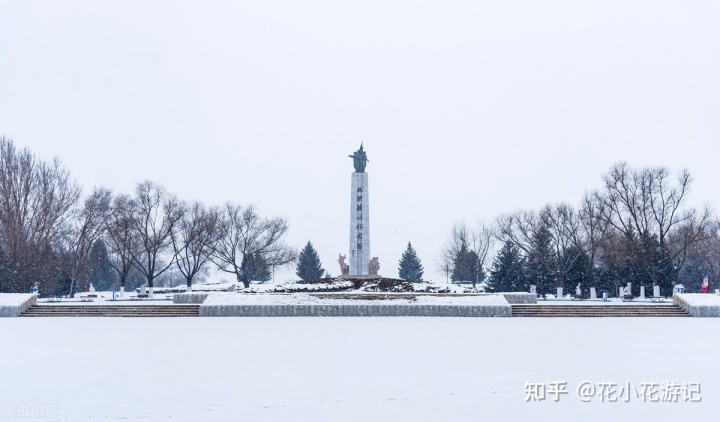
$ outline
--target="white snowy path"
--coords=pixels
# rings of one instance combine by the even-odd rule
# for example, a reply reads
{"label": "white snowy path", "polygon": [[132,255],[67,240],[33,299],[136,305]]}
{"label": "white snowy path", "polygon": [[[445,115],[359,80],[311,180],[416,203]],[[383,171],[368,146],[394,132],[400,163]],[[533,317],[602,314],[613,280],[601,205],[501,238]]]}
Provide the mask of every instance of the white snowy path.
{"label": "white snowy path", "polygon": [[[4,420],[245,421],[413,421],[523,420],[544,421],[714,420],[720,412],[720,325],[716,319],[599,318],[595,319],[489,318],[179,318],[157,319],[88,318],[0,318],[0,405],[57,404],[57,418],[0,419]],[[645,403],[631,396],[631,403],[582,403],[575,395],[575,386],[584,380],[639,384],[644,381],[701,382],[702,403]],[[570,393],[556,402],[525,403],[525,382],[568,381]]]}

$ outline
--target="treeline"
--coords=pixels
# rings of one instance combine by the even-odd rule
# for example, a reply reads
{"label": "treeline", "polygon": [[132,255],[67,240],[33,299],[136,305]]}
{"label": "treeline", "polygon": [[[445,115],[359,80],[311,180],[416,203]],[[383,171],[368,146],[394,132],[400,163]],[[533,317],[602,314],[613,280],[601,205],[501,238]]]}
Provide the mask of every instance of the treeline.
{"label": "treeline", "polygon": [[[565,293],[573,293],[579,283],[586,295],[590,286],[617,292],[617,287],[632,283],[633,293],[637,295],[641,286],[659,285],[663,295],[671,294],[673,285],[681,282],[688,291],[699,291],[703,276],[717,281],[720,276],[720,224],[708,207],[696,208],[687,205],[687,197],[693,179],[687,170],[673,176],[665,167],[634,169],[624,163],[619,163],[603,176],[603,189],[586,194],[578,206],[567,204],[548,205],[537,211],[520,211],[500,216],[491,227],[482,227],[473,230],[462,224],[454,226],[440,261],[441,269],[458,282],[485,280],[491,289],[497,291],[528,291],[531,284],[535,285],[539,294],[555,293],[562,286]],[[489,266],[486,261],[488,252],[495,246],[499,250]]]}
{"label": "treeline", "polygon": [[43,294],[71,294],[84,288],[86,282],[95,280],[123,290],[128,282],[134,285],[145,282],[152,291],[153,283],[172,269],[180,273],[188,286],[212,264],[220,270],[232,274],[247,287],[252,280],[269,280],[271,267],[284,265],[296,260],[296,251],[282,242],[288,227],[287,221],[281,218],[264,218],[253,207],[228,203],[222,207],[208,207],[201,203],[182,201],[158,184],[148,181],[138,183],[133,194],[115,194],[104,188],[96,188],[87,196],[57,159],[49,163],[41,160],[28,149],[18,149],[11,140],[1,137],[0,142],[0,292],[27,292],[37,282]]}

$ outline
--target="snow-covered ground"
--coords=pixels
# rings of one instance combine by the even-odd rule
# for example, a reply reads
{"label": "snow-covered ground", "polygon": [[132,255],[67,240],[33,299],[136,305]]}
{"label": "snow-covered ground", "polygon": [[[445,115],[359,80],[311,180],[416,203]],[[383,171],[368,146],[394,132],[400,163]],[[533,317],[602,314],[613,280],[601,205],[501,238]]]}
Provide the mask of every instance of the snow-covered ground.
{"label": "snow-covered ground", "polygon": [[641,299],[637,298],[630,301],[624,301],[619,298],[609,298],[606,302],[601,299],[586,299],[582,300],[560,299],[550,299],[548,300],[538,299],[537,304],[544,305],[560,305],[564,306],[568,305],[579,306],[589,305],[604,306],[610,305],[617,306],[657,305],[672,305],[674,300],[670,297],[661,302],[654,302],[649,299]]}
{"label": "snow-covered ground", "polygon": [[46,306],[50,305],[55,306],[82,306],[89,305],[93,306],[97,305],[118,306],[158,305],[173,305],[172,296],[168,300],[163,294],[162,298],[157,295],[154,299],[133,300],[127,299],[113,301],[108,298],[97,298],[90,302],[84,302],[78,299],[64,299],[60,301],[51,301],[40,299],[37,301],[37,305],[42,306]]}
{"label": "snow-covered ground", "polygon": [[[183,421],[453,421],[483,420],[504,421],[645,421],[714,420],[720,412],[719,326],[716,319],[601,318],[597,319],[491,318],[395,318],[179,318],[175,319],[27,318],[0,319],[0,333],[4,342],[0,354],[0,406],[8,412],[33,406],[44,411],[47,417],[16,419],[46,421],[110,420]],[[652,403],[632,395],[629,402],[602,403],[597,396],[586,404],[576,396],[576,386],[585,381],[630,384],[639,390],[642,382],[698,382],[701,387],[702,402]],[[569,394],[539,402],[525,402],[526,383],[548,383],[566,380]]]}
{"label": "snow-covered ground", "polygon": [[698,293],[694,294],[681,294],[680,297],[686,302],[690,305],[695,306],[716,306],[720,307],[720,295],[716,294],[701,293],[697,294]]}
{"label": "snow-covered ground", "polygon": [[[296,281],[290,281],[279,283],[269,283],[253,282],[249,288],[244,288],[242,283],[221,282],[213,283],[193,284],[192,291],[197,293],[208,292],[214,293],[219,292],[264,293],[324,292],[329,291],[376,291],[377,281],[369,280],[360,289],[353,289],[354,283],[348,280],[334,279],[333,283],[304,283]],[[472,284],[454,284],[425,282],[413,283],[414,291],[429,292],[454,293],[467,293],[472,291]],[[154,295],[162,295],[186,292],[186,285],[181,285],[174,287],[154,287]],[[98,296],[112,297],[112,291],[97,291]],[[125,297],[136,295],[136,289],[131,289],[125,292]],[[477,291],[482,291],[487,286],[482,282],[478,287]],[[89,294],[86,292],[75,293],[76,298]]]}
{"label": "snow-covered ground", "polygon": [[[359,288],[354,288],[354,283],[349,280],[334,279],[333,283],[313,283],[287,282],[278,284],[264,283],[254,283],[248,288],[242,288],[242,285],[236,286],[238,291],[242,293],[287,293],[341,291],[350,292],[374,292],[378,291],[378,284],[377,280],[368,280]],[[410,291],[420,292],[443,293],[468,293],[473,291],[471,284],[455,284],[424,282],[412,283],[399,280],[392,280],[393,282],[405,284],[403,285],[396,285],[392,291],[399,292],[404,292],[406,287],[412,288]],[[482,291],[485,285],[480,285],[478,291]]]}
{"label": "snow-covered ground", "polygon": [[0,306],[20,306],[27,301],[31,299],[33,295],[26,293],[0,293]]}
{"label": "snow-covered ground", "polygon": [[[230,292],[220,291],[210,292],[211,298],[206,304],[225,305],[252,305],[256,304],[291,305],[298,305],[328,303],[337,304],[376,304],[390,302],[365,301],[357,299],[327,299],[323,300],[310,296],[305,293],[271,293],[259,291],[247,292],[243,290]],[[98,297],[91,302],[84,302],[80,299],[88,293],[77,293],[76,298],[70,299],[66,298],[59,301],[42,298],[38,300],[37,305],[62,305],[71,306],[87,304],[92,305],[167,305],[172,304],[173,293],[155,294],[153,299],[132,300],[136,293],[126,293],[124,299],[112,301],[112,292],[97,292]],[[447,296],[439,295],[435,297],[420,293],[415,300],[401,299],[392,299],[393,303],[422,304],[491,305],[499,300],[499,296],[492,294],[481,294],[477,296]],[[581,306],[588,305],[601,306],[668,305],[673,304],[673,298],[669,297],[663,302],[653,302],[649,299],[636,299],[632,301],[623,301],[617,298],[609,298],[607,302],[600,299],[589,300],[553,299],[546,300],[539,299],[537,303],[544,305],[566,305]],[[691,297],[700,297],[695,305],[711,305],[720,306],[720,295],[710,294],[695,295]],[[338,296],[345,294],[362,295],[376,293],[352,290],[345,292],[337,292]],[[413,293],[389,293],[377,292],[392,298],[394,294],[405,296]],[[457,288],[456,294],[468,294]]]}
{"label": "snow-covered ground", "polygon": [[19,315],[36,302],[37,299],[35,295],[27,293],[0,293],[0,317],[15,317]]}
{"label": "snow-covered ground", "polygon": [[699,293],[677,294],[674,298],[675,303],[690,313],[691,316],[698,317],[720,317],[720,295],[716,294]]}

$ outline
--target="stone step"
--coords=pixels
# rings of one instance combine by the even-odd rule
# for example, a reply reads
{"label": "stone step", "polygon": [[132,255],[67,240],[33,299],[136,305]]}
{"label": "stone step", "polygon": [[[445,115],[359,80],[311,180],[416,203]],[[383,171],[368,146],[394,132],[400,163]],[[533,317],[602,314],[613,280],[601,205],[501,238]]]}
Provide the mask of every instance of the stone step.
{"label": "stone step", "polygon": [[645,315],[633,314],[624,314],[602,315],[578,314],[579,315],[556,314],[544,314],[542,315],[513,315],[513,317],[523,318],[527,317],[536,318],[602,318],[663,318],[688,317],[690,316],[685,314],[669,315],[653,315],[649,314]]}
{"label": "stone step", "polygon": [[646,308],[650,309],[659,308],[672,308],[677,306],[673,304],[664,304],[632,305],[631,304],[625,305],[581,305],[559,304],[554,305],[542,304],[512,304],[511,306],[515,307],[538,308],[577,308],[581,309],[596,308],[604,308],[606,309],[611,308],[615,309],[616,308],[626,309],[627,308]]}
{"label": "stone step", "polygon": [[513,312],[521,312],[540,313],[544,312],[555,313],[665,313],[684,312],[681,310],[661,310],[663,311],[629,310],[618,311],[612,310],[519,310],[513,309]]}
{"label": "stone step", "polygon": [[65,314],[24,314],[20,317],[194,317],[198,317],[198,315],[194,315],[168,314],[143,314],[139,313],[129,314],[80,314],[69,313]]}
{"label": "stone step", "polygon": [[512,305],[512,314],[516,317],[687,317],[690,315],[678,306],[670,304],[666,305],[547,305],[520,304],[516,305]]}
{"label": "stone step", "polygon": [[517,309],[513,308],[514,311],[539,312],[547,311],[550,312],[650,312],[657,313],[668,312],[672,312],[677,311],[674,309],[651,310],[641,309],[629,309],[625,310],[603,309],[543,309]]}
{"label": "stone step", "polygon": [[199,309],[154,309],[150,310],[146,309],[36,309],[30,308],[29,311],[34,312],[197,312]]}
{"label": "stone step", "polygon": [[33,309],[42,310],[65,310],[96,311],[116,311],[139,310],[146,310],[150,311],[154,310],[159,311],[175,311],[192,310],[196,310],[199,308],[184,308],[172,309],[164,308],[156,309],[138,308],[134,308],[130,307],[121,309],[115,308],[110,308],[106,309],[102,308],[91,308],[91,309],[63,307],[64,308],[55,308],[49,309],[45,307],[33,307]]}
{"label": "stone step", "polygon": [[199,316],[199,305],[34,305],[20,316],[27,317],[195,317]]}
{"label": "stone step", "polygon": [[37,308],[52,309],[74,308],[89,309],[130,309],[134,308],[147,309],[171,309],[196,308],[201,305],[196,304],[179,304],[157,305],[143,305],[139,304],[127,305],[95,305],[91,304],[85,305],[80,304],[76,305],[59,305],[37,304],[33,306]]}
{"label": "stone step", "polygon": [[513,315],[547,315],[551,314],[566,315],[684,315],[684,312],[662,313],[636,313],[632,312],[616,313],[588,312],[573,313],[561,312],[513,312]]}
{"label": "stone step", "polygon": [[139,310],[110,310],[106,311],[102,310],[95,311],[75,310],[34,310],[30,309],[28,312],[33,313],[57,313],[55,312],[66,313],[70,312],[77,313],[131,313],[135,312],[150,313],[197,313],[199,310],[164,310],[153,311]]}
{"label": "stone step", "polygon": [[571,306],[566,307],[554,306],[538,306],[534,307],[530,306],[529,307],[525,306],[521,307],[513,305],[513,308],[522,309],[557,309],[570,310],[574,309],[581,310],[587,310],[591,309],[602,310],[657,310],[673,309],[676,307],[656,307],[652,306],[642,307],[626,307],[622,306],[608,307],[591,306],[587,307]]}
{"label": "stone step", "polygon": [[514,313],[560,313],[571,314],[575,313],[610,314],[620,313],[647,314],[656,314],[675,313],[679,312],[682,313],[682,311],[625,311],[562,311],[564,310],[551,311],[541,310],[533,311],[513,310]]}
{"label": "stone step", "polygon": [[101,313],[105,314],[120,313],[165,313],[182,314],[186,313],[189,314],[194,314],[199,311],[151,311],[137,310],[115,311],[82,311],[78,310],[52,311],[42,311],[28,310],[27,313],[39,314],[62,313],[75,313],[94,314]]}
{"label": "stone step", "polygon": [[512,315],[519,315],[523,314],[528,315],[558,314],[569,315],[619,315],[617,314],[623,315],[627,314],[640,315],[665,315],[684,314],[684,312],[660,312],[656,313],[640,312],[548,312],[521,312],[514,311]]}
{"label": "stone step", "polygon": [[145,313],[149,314],[154,313],[184,314],[196,314],[198,311],[151,311],[153,312],[139,310],[117,311],[110,311],[106,312],[102,311],[75,311],[71,310],[63,311],[36,311],[30,310],[25,313],[36,314],[45,314],[66,313],[89,314],[114,314],[137,313]]}
{"label": "stone step", "polygon": [[171,310],[194,309],[198,309],[200,305],[185,305],[163,306],[157,306],[153,305],[145,306],[105,306],[101,305],[97,306],[60,306],[38,305],[34,305],[32,309],[70,309],[93,310],[116,310],[139,309],[143,309],[150,310],[154,309],[159,310]]}
{"label": "stone step", "polygon": [[556,305],[534,304],[512,304],[511,306],[514,308],[539,309],[674,309],[679,307],[673,304],[657,305]]}
{"label": "stone step", "polygon": [[198,317],[198,315],[190,315],[168,314],[118,314],[114,315],[106,314],[75,314],[70,313],[66,314],[24,314],[20,316],[25,317],[91,317],[157,317],[189,317],[191,318]]}
{"label": "stone step", "polygon": [[669,310],[678,309],[674,307],[667,307],[652,309],[656,307],[635,308],[617,307],[610,307],[606,308],[596,307],[554,307],[556,306],[538,307],[534,308],[530,307],[517,307],[513,306],[513,309],[524,310],[554,310],[573,311],[571,310],[584,311],[592,310],[599,311],[648,311],[659,312]]}
{"label": "stone step", "polygon": [[125,311],[129,310],[166,311],[180,311],[189,310],[193,311],[199,309],[198,307],[192,308],[161,308],[155,309],[157,307],[152,307],[153,309],[143,308],[130,307],[122,308],[113,308],[97,307],[99,308],[65,307],[51,308],[44,306],[36,306],[31,308],[33,309],[43,311],[65,310],[82,311]]}

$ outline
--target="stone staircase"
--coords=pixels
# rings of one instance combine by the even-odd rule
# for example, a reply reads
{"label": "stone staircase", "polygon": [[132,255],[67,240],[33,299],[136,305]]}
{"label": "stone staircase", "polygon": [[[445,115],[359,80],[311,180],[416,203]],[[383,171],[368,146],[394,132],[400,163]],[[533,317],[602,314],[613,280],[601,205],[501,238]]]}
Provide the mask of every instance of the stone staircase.
{"label": "stone staircase", "polygon": [[46,305],[34,305],[21,315],[23,317],[199,317],[199,305]]}
{"label": "stone staircase", "polygon": [[555,305],[533,304],[518,304],[512,306],[512,313],[513,317],[689,317],[688,313],[678,306],[672,304],[650,305]]}

